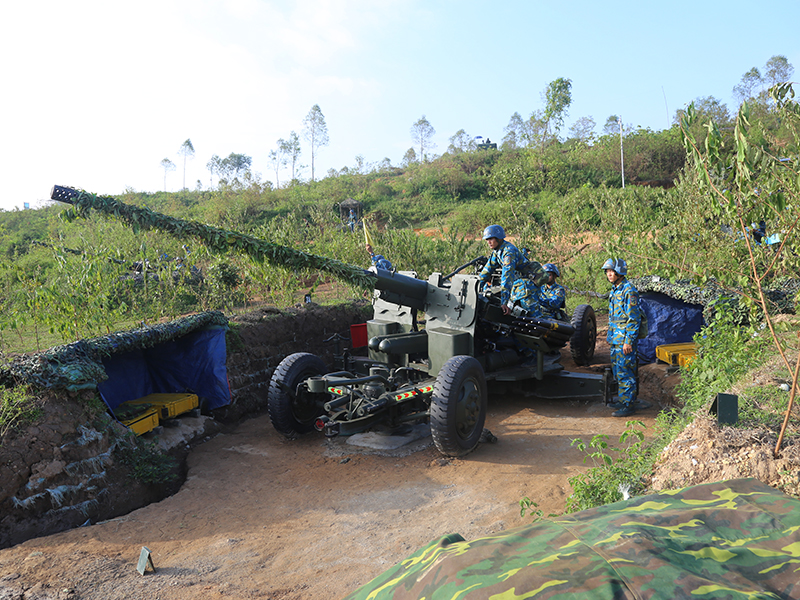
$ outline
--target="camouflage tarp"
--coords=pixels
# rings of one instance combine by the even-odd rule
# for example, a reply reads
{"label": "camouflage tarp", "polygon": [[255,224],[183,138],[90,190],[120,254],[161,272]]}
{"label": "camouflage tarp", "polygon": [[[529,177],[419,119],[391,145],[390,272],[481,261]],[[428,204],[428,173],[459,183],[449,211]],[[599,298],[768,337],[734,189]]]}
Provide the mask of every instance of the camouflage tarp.
{"label": "camouflage tarp", "polygon": [[696,486],[632,499],[526,526],[467,542],[458,534],[449,535],[423,548],[349,596],[345,600],[445,600],[579,599],[778,598],[800,598],[800,502],[752,478]]}
{"label": "camouflage tarp", "polygon": [[220,311],[209,311],[179,318],[169,322],[115,333],[52,348],[42,352],[16,357],[8,364],[0,367],[0,384],[6,385],[25,384],[41,388],[76,390],[95,387],[97,383],[108,379],[101,358],[138,349],[151,348],[159,344],[177,339],[199,329],[210,326],[227,326],[227,318]]}

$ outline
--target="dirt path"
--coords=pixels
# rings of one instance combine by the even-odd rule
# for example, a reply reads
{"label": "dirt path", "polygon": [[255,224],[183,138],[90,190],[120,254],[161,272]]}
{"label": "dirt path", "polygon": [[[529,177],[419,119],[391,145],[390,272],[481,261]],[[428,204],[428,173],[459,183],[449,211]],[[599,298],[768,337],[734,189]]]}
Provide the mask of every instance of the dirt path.
{"label": "dirt path", "polygon": [[[394,455],[371,454],[346,444],[344,439],[328,441],[313,434],[289,443],[276,434],[266,416],[250,420],[194,449],[190,455],[188,479],[178,494],[114,520],[38,539],[0,551],[0,599],[154,599],[171,600],[241,598],[328,600],[341,598],[431,540],[456,531],[468,540],[531,522],[520,517],[518,501],[528,495],[544,513],[562,512],[570,490],[568,478],[586,468],[581,454],[571,444],[572,439],[606,432],[614,440],[624,429],[626,420],[613,418],[603,404],[572,401],[549,402],[522,395],[491,396],[486,426],[499,438],[497,444],[481,444],[473,454],[458,460],[443,459],[429,442],[416,451],[400,450]],[[158,572],[141,577],[135,570],[142,545],[150,549]],[[656,406],[636,416],[650,426],[658,411]],[[599,361],[604,359],[601,343]]]}

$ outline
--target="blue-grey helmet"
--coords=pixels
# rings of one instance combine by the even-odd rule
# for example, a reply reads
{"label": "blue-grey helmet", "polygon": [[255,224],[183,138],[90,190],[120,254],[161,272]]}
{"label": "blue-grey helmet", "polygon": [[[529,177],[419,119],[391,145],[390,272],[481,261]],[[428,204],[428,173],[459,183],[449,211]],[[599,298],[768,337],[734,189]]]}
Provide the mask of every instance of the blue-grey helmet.
{"label": "blue-grey helmet", "polygon": [[483,239],[486,240],[493,237],[500,240],[504,240],[506,236],[503,228],[499,225],[494,224],[485,228],[483,235]]}
{"label": "blue-grey helmet", "polygon": [[604,270],[613,269],[619,276],[627,276],[627,265],[625,260],[617,258],[612,259],[610,258],[605,261],[602,268]]}
{"label": "blue-grey helmet", "polygon": [[560,276],[560,272],[556,265],[552,263],[547,263],[543,265],[543,269],[545,273],[552,273],[556,276],[558,277]]}

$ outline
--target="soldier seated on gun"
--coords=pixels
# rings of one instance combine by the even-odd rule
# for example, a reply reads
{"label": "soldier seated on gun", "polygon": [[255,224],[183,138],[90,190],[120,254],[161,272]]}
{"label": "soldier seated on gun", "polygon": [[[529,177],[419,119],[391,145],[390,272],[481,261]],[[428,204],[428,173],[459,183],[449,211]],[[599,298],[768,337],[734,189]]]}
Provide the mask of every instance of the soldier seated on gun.
{"label": "soldier seated on gun", "polygon": [[566,289],[556,282],[556,278],[560,276],[560,272],[556,265],[552,263],[546,263],[543,267],[547,280],[540,288],[539,293],[539,301],[543,316],[547,318],[559,319],[561,310],[565,307],[566,293]]}
{"label": "soldier seated on gun", "polygon": [[[521,269],[528,261],[517,247],[505,240],[506,235],[502,226],[494,224],[486,227],[483,233],[483,237],[492,251],[486,264],[480,272],[479,277],[480,282],[485,284],[490,281],[493,271],[498,268],[502,271],[500,276],[501,292],[501,302],[503,314],[507,315],[512,311],[508,304],[512,300],[529,306],[538,305],[538,297],[534,296],[536,288],[534,283],[523,276]],[[518,280],[522,281],[513,289]]]}

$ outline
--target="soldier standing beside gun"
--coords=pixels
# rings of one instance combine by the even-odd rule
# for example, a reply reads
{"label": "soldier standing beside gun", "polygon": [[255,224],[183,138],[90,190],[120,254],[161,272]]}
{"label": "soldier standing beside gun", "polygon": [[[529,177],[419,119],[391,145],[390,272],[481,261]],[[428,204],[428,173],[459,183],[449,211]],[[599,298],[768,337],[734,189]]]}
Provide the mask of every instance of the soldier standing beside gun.
{"label": "soldier standing beside gun", "polygon": [[483,238],[493,251],[479,275],[480,283],[487,283],[490,279],[493,271],[497,268],[501,268],[501,301],[503,314],[508,315],[511,310],[508,305],[509,300],[518,301],[522,308],[529,311],[530,316],[536,317],[541,315],[538,303],[538,288],[534,282],[524,277],[521,272],[521,268],[528,263],[521,251],[509,242],[505,241],[506,236],[503,227],[495,224],[485,228]]}
{"label": "soldier standing beside gun", "polygon": [[641,319],[638,290],[626,279],[627,265],[624,259],[607,259],[602,267],[612,287],[609,296],[609,319],[607,340],[611,348],[612,371],[619,385],[619,401],[611,406],[616,409],[611,416],[618,417],[625,417],[635,414],[637,386],[636,382],[638,369],[637,344]]}

